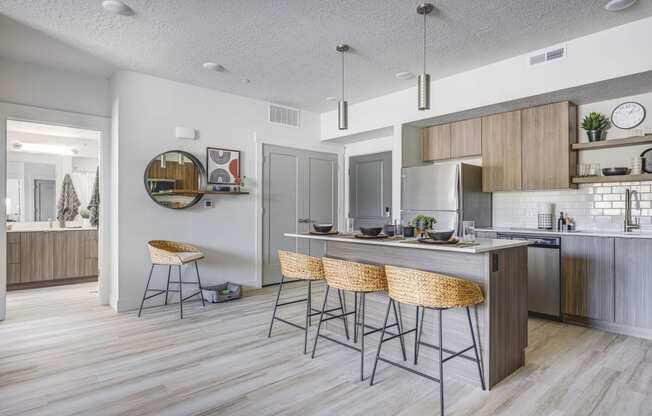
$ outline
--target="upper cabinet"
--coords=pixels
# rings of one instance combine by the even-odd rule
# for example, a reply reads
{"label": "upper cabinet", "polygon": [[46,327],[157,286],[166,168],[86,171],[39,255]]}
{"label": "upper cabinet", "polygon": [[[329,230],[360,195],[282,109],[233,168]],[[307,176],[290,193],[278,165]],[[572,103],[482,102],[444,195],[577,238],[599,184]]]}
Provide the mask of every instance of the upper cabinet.
{"label": "upper cabinet", "polygon": [[521,189],[521,112],[515,111],[484,117],[482,119],[482,142],[483,192],[504,191],[512,191]]}
{"label": "upper cabinet", "polygon": [[530,108],[521,111],[522,119],[522,190],[558,189],[571,188],[571,177],[576,168],[577,155],[571,149],[571,144],[575,143],[577,135],[577,111],[576,106],[568,102],[563,102]]}
{"label": "upper cabinet", "polygon": [[421,148],[422,160],[427,161],[451,159],[451,131],[450,124],[444,124],[442,125],[432,126],[421,130]]}
{"label": "upper cabinet", "polygon": [[453,123],[450,125],[451,137],[451,157],[456,158],[481,155],[482,149],[482,124],[480,118],[467,120]]}

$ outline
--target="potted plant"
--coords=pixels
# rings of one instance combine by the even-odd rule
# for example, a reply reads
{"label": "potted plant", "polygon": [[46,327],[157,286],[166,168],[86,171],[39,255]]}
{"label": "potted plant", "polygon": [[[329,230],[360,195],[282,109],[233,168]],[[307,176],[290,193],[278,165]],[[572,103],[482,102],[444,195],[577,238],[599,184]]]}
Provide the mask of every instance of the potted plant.
{"label": "potted plant", "polygon": [[88,209],[84,208],[81,208],[79,212],[80,217],[81,217],[84,224],[85,225],[90,225],[90,221],[89,220],[90,216],[90,212]]}
{"label": "potted plant", "polygon": [[582,122],[581,127],[586,131],[588,138],[590,142],[600,141],[604,139],[604,132],[610,128],[610,121],[604,114],[596,112],[592,112],[585,116]]}
{"label": "potted plant", "polygon": [[416,228],[421,236],[425,231],[425,230],[432,229],[433,225],[438,222],[434,217],[423,215],[417,215],[413,220],[416,225]]}

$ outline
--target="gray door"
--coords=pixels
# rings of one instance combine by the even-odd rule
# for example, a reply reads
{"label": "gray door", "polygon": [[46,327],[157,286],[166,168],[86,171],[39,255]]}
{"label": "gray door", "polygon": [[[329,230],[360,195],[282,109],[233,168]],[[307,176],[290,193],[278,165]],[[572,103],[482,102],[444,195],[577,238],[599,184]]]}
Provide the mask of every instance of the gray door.
{"label": "gray door", "polygon": [[310,240],[283,237],[284,232],[304,233],[309,231],[312,223],[333,223],[337,229],[337,206],[338,202],[337,177],[337,155],[333,154],[307,151],[277,146],[264,145],[263,192],[263,285],[280,282],[280,273],[277,250],[295,251],[315,256],[323,256],[323,243]]}
{"label": "gray door", "polygon": [[52,180],[34,180],[34,221],[46,221],[50,219],[54,219],[56,216],[56,197],[55,195],[56,181]]}
{"label": "gray door", "polygon": [[370,226],[380,226],[386,223],[391,216],[392,196],[392,151],[374,154],[353,157],[349,158],[349,217],[354,219],[354,228]]}

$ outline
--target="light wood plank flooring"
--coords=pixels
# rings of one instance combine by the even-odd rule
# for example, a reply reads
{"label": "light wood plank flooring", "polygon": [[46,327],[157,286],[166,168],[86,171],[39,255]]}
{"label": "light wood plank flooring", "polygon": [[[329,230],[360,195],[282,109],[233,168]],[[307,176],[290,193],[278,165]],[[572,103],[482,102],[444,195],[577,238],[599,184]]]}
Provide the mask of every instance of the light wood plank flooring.
{"label": "light wood plank flooring", "polygon": [[[114,314],[108,307],[96,306],[93,283],[12,292],[7,295],[8,320],[0,324],[0,415],[434,415],[438,414],[438,385],[380,362],[375,387],[358,381],[359,354],[337,345],[321,340],[314,360],[302,354],[303,333],[278,322],[272,338],[265,338],[275,294],[274,287],[251,292],[241,300],[202,308],[198,301],[187,305],[183,322],[177,319],[177,305],[146,310],[141,320],[134,313]],[[538,319],[530,319],[526,366],[488,392],[448,377],[445,381],[447,415],[652,415],[652,342]],[[382,296],[369,297],[369,323],[379,322],[383,311]],[[420,369],[434,371],[434,352],[422,349]],[[371,371],[378,335],[368,337],[367,372]],[[297,322],[301,322],[302,305],[284,308],[282,316],[297,314]],[[403,309],[406,326],[412,324],[414,309]],[[327,330],[333,334],[342,332],[341,324],[331,321]],[[304,289],[297,284],[288,292],[300,296]],[[397,347],[391,345],[386,354],[397,356]],[[425,326],[434,326],[432,313]],[[315,303],[320,305],[321,294],[314,295]]]}

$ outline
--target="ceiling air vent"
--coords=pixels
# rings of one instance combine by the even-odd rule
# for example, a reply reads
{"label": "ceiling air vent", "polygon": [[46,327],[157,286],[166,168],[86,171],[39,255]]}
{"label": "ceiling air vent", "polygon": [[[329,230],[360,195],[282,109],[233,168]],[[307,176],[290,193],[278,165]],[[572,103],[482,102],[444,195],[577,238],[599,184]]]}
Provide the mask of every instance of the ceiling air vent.
{"label": "ceiling air vent", "polygon": [[566,57],[566,46],[557,46],[550,49],[542,51],[539,51],[529,57],[530,66],[538,65],[552,61],[561,59]]}
{"label": "ceiling air vent", "polygon": [[269,122],[286,126],[293,127],[300,127],[300,110],[294,108],[286,107],[275,104],[269,104]]}

